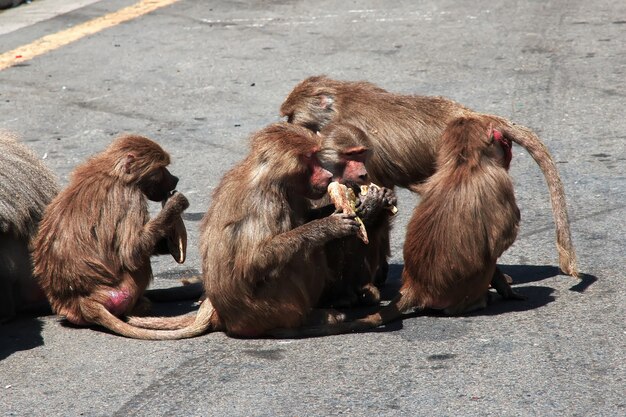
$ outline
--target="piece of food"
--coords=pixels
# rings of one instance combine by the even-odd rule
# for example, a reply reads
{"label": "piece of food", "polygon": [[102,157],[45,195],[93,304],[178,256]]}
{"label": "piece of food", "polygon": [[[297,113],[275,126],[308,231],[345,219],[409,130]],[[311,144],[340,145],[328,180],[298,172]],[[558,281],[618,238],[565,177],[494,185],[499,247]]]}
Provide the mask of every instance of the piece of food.
{"label": "piece of food", "polygon": [[[355,210],[357,198],[353,190],[337,182],[331,182],[328,187],[328,191],[330,198],[336,209],[344,213],[356,215]],[[359,230],[357,236],[366,244],[370,243],[369,242],[366,229],[361,219],[357,215],[356,220],[359,224]]]}
{"label": "piece of food", "polygon": [[[186,258],[187,236],[186,228],[183,220],[181,216],[177,216],[175,220],[171,231],[167,238],[167,245],[170,253],[178,264],[183,264]],[[167,199],[162,201],[162,206],[164,206]],[[173,191],[171,195],[172,195],[177,191]]]}
{"label": "piece of food", "polygon": [[[370,185],[361,185],[360,188],[360,195],[363,196],[367,195],[368,191],[372,186],[376,189],[380,189],[380,186],[377,185],[373,183],[368,184]],[[384,208],[390,211],[392,215],[395,215],[398,211],[397,207],[394,205],[388,205]]]}

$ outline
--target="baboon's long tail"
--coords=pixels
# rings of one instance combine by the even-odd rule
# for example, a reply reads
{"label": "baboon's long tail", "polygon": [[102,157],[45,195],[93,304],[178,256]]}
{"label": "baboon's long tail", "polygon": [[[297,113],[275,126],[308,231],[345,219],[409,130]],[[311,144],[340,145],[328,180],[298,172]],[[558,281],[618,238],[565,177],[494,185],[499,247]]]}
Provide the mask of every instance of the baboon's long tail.
{"label": "baboon's long tail", "polygon": [[507,122],[503,130],[503,134],[510,137],[516,143],[525,148],[539,166],[543,173],[547,183],[551,200],[552,208],[556,229],[556,244],[559,255],[559,261],[560,269],[565,273],[575,277],[579,276],[577,268],[577,260],[571,236],[570,228],[564,189],[562,182],[555,164],[547,148],[532,130],[526,127],[519,125],[515,125]]}
{"label": "baboon's long tail", "polygon": [[123,321],[111,313],[101,304],[88,298],[81,300],[81,310],[86,318],[90,321],[100,325],[116,333],[129,338],[148,340],[175,340],[194,337],[198,336],[208,331],[211,326],[211,318],[215,311],[211,303],[205,300],[196,314],[189,316],[194,319],[188,326],[174,330],[159,330],[137,327],[129,323]]}

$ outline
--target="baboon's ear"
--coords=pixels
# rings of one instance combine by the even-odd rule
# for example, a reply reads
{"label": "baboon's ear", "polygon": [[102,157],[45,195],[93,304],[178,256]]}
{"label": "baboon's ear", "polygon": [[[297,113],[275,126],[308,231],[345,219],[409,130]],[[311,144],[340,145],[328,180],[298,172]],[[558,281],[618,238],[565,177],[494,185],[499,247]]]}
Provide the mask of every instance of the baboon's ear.
{"label": "baboon's ear", "polygon": [[124,170],[126,174],[130,174],[132,171],[132,167],[135,161],[135,157],[133,153],[128,153],[124,159]]}
{"label": "baboon's ear", "polygon": [[318,100],[315,104],[321,109],[326,110],[330,110],[335,102],[335,93],[327,88],[319,88],[315,89],[313,96]]}

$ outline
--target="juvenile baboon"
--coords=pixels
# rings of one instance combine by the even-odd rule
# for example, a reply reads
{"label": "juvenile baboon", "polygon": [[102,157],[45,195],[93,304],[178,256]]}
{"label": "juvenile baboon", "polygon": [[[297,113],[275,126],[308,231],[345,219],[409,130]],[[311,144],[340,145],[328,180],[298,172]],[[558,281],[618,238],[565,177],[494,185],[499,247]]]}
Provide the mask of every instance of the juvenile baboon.
{"label": "juvenile baboon", "polygon": [[[371,184],[364,165],[371,153],[367,136],[362,130],[352,125],[330,123],[320,133],[323,139],[321,151],[319,155],[322,165],[333,173],[333,180],[344,184],[351,189],[358,198],[357,213],[364,223],[370,241],[366,245],[361,239],[354,237],[343,238],[329,243],[326,250],[333,276],[322,298],[323,303],[340,307],[350,306],[357,303],[366,304],[377,304],[381,297],[378,290],[373,284],[378,276],[378,284],[383,283],[387,273],[387,259],[390,254],[389,241],[390,219],[391,213],[383,208],[396,205],[396,197],[392,190],[386,188],[370,187],[366,195],[360,195],[360,186]],[[326,195],[320,202],[328,205],[329,199]]]}
{"label": "juvenile baboon", "polygon": [[[142,339],[174,339],[193,336],[195,332],[183,331],[156,331],[134,327],[120,319],[133,311],[143,299],[142,295],[152,279],[150,257],[159,252],[166,252],[168,245],[163,243],[175,230],[180,215],[188,206],[188,200],[180,193],[172,194],[179,180],[166,169],[170,162],[170,157],[158,144],[142,136],[128,135],[117,139],[104,151],[92,157],[74,170],[68,186],[55,197],[46,210],[34,243],[34,272],[55,313],[76,325],[97,324],[123,336]],[[147,199],[154,201],[166,201],[161,211],[153,219],[149,218]]]}

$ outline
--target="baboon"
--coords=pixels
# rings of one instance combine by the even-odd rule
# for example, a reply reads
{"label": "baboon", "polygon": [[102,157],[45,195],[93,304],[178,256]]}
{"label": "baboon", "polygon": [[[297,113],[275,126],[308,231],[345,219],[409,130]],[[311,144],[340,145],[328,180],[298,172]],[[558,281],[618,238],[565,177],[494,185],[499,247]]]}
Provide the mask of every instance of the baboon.
{"label": "baboon", "polygon": [[[180,215],[189,205],[185,196],[177,192],[172,195],[179,180],[166,168],[170,163],[170,157],[158,144],[142,136],[126,135],[117,139],[102,152],[92,157],[74,170],[68,186],[57,195],[46,209],[34,242],[34,272],[55,313],[76,325],[97,324],[123,336],[142,339],[174,339],[196,335],[189,331],[154,331],[135,327],[119,319],[140,308],[144,300],[142,296],[152,277],[150,256],[168,251],[166,241],[176,230]],[[149,218],[147,199],[154,201],[166,201],[161,211],[153,219]]]}
{"label": "baboon", "polygon": [[453,119],[463,116],[481,117],[484,122],[493,124],[494,129],[505,130],[510,138],[527,150],[542,170],[548,186],[556,228],[556,242],[561,270],[565,273],[577,277],[576,257],[571,237],[564,190],[556,167],[546,147],[530,129],[513,123],[502,117],[475,112],[447,98],[412,95],[403,95],[391,93],[371,83],[334,80],[325,76],[312,76],[295,86],[283,103],[280,110],[282,116],[286,116],[289,122],[318,131],[331,122],[351,123],[367,133],[373,153],[366,166],[372,181],[388,188],[399,186],[418,191],[420,184],[434,173],[437,150],[441,145],[440,140],[442,132]]}
{"label": "baboon", "polygon": [[519,299],[523,298],[512,290],[505,277],[496,265],[497,258],[516,240],[520,217],[520,213],[515,201],[513,185],[507,171],[511,156],[511,138],[507,131],[499,131],[481,117],[468,116],[454,119],[443,133],[436,163],[436,173],[418,187],[422,201],[415,209],[407,228],[403,253],[405,261],[400,292],[389,304],[376,313],[353,322],[300,329],[290,333],[275,331],[273,335],[304,336],[316,336],[362,330],[378,326],[397,318],[409,308],[442,310],[451,315],[464,313],[486,306],[488,289],[491,284],[505,299]]}
{"label": "baboon", "polygon": [[356,234],[358,227],[354,217],[339,213],[311,220],[311,199],[320,199],[325,193],[333,175],[321,166],[317,154],[321,147],[321,138],[306,128],[285,123],[276,123],[263,128],[252,136],[250,151],[246,158],[225,174],[212,196],[212,202],[200,225],[200,252],[202,259],[202,272],[207,297],[201,305],[197,315],[162,318],[132,318],[130,323],[148,328],[175,329],[184,326],[204,326],[206,330],[222,330],[235,337],[257,337],[277,328],[296,328],[303,325],[338,322],[344,316],[332,310],[314,309],[330,274],[323,246],[332,240]]}
{"label": "baboon", "polygon": [[48,308],[45,296],[37,284],[32,274],[31,244],[45,208],[59,191],[59,184],[56,176],[28,147],[17,141],[9,132],[0,132],[0,321],[9,319],[21,310],[33,308]]}
{"label": "baboon", "polygon": [[[384,207],[396,206],[396,197],[392,190],[386,188],[370,187],[366,195],[360,195],[360,186],[371,184],[364,165],[371,154],[368,138],[362,130],[352,125],[330,123],[319,132],[323,139],[321,152],[319,154],[321,164],[333,174],[333,180],[344,184],[353,190],[358,199],[357,213],[364,223],[369,237],[368,245],[356,237],[349,237],[330,242],[326,250],[333,276],[322,298],[323,303],[339,307],[347,307],[358,303],[367,305],[379,303],[380,294],[377,288],[373,285],[376,280],[379,285],[385,280],[380,277],[386,277],[388,267],[387,259],[390,255],[389,240],[390,221],[391,215]],[[319,204],[328,204],[330,199],[326,195]]]}

